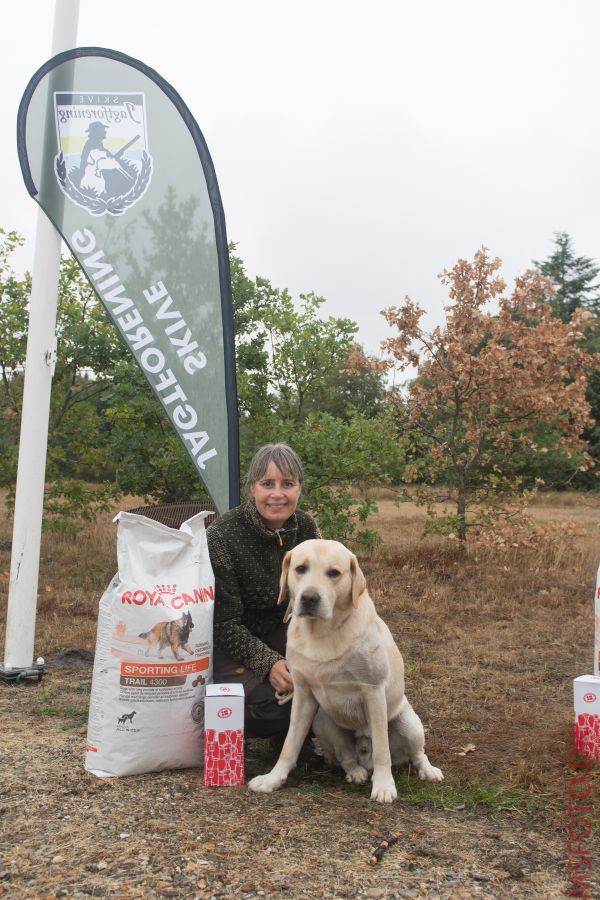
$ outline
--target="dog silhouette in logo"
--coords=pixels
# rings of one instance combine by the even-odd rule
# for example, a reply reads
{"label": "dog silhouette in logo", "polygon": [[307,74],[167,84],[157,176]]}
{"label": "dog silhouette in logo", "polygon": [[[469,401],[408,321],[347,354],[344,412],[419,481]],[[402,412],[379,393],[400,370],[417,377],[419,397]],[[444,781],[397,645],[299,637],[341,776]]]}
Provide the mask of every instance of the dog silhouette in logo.
{"label": "dog silhouette in logo", "polygon": [[133,724],[133,718],[137,713],[134,711],[130,713],[122,715],[118,719],[118,725],[124,725],[129,720],[129,724]]}
{"label": "dog silhouette in logo", "polygon": [[178,660],[184,658],[179,655],[179,650],[184,649],[191,655],[195,654],[188,643],[189,636],[194,626],[190,612],[184,612],[179,619],[157,623],[150,631],[139,634],[139,637],[145,639],[148,645],[145,655],[148,656],[153,647],[158,644],[158,658],[162,658],[162,653],[165,647],[170,646],[174,656]]}

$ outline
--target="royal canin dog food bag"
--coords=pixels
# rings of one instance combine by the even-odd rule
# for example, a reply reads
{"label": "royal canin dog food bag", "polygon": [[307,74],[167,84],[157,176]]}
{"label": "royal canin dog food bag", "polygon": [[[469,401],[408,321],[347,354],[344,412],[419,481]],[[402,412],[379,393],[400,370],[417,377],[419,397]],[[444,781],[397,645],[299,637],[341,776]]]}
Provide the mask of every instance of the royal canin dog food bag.
{"label": "royal canin dog food bag", "polygon": [[202,512],[186,521],[176,530],[141,515],[123,512],[118,514],[118,572],[101,598],[89,715],[85,763],[86,770],[101,777],[128,775],[203,765],[205,687],[212,677],[213,645],[214,578],[208,552],[204,519],[210,513]]}

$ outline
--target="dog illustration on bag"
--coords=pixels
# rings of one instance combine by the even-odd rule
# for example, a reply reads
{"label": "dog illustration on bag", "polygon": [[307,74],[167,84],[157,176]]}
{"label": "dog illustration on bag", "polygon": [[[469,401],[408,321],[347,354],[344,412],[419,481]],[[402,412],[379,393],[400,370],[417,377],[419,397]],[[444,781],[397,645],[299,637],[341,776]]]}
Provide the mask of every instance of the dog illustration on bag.
{"label": "dog illustration on bag", "polygon": [[133,724],[133,718],[136,714],[136,711],[130,712],[132,713],[121,715],[118,719],[117,725],[124,725],[129,720],[129,724]]}
{"label": "dog illustration on bag", "polygon": [[158,643],[158,658],[162,658],[162,652],[165,647],[170,646],[174,656],[178,661],[183,658],[178,651],[183,648],[191,655],[195,655],[188,643],[189,636],[194,626],[190,612],[184,612],[179,619],[158,623],[149,631],[137,635],[146,640],[148,645],[145,655],[148,656],[153,647]]}

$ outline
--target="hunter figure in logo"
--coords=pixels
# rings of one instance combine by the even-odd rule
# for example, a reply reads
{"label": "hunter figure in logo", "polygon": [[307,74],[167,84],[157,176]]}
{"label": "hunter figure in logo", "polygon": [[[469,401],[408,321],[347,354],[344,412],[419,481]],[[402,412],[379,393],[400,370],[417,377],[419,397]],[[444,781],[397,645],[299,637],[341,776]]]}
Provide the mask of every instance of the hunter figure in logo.
{"label": "hunter figure in logo", "polygon": [[87,129],[88,138],[82,151],[79,169],[73,170],[69,175],[72,181],[76,182],[77,173],[79,178],[79,188],[83,191],[89,191],[98,196],[109,198],[116,197],[126,193],[133,185],[137,179],[137,169],[123,157],[124,152],[140,138],[138,134],[117,152],[113,154],[104,147],[104,142],[107,132],[107,128],[103,123],[95,121]]}

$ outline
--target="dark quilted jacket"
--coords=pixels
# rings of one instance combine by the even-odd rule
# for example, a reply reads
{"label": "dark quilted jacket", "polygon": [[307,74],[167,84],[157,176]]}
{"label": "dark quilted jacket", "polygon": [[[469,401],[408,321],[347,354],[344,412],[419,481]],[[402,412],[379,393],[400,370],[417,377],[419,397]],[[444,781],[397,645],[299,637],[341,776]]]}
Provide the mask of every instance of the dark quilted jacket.
{"label": "dark quilted jacket", "polygon": [[280,654],[268,647],[261,638],[265,638],[281,625],[285,612],[285,604],[277,606],[282,561],[286,552],[305,540],[320,537],[318,527],[310,515],[298,509],[279,531],[269,530],[259,515],[253,499],[219,517],[207,530],[209,553],[215,577],[215,607],[214,636],[215,646],[254,672],[263,681],[273,665],[281,658]]}

